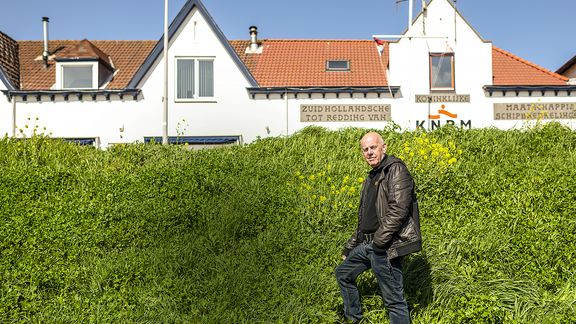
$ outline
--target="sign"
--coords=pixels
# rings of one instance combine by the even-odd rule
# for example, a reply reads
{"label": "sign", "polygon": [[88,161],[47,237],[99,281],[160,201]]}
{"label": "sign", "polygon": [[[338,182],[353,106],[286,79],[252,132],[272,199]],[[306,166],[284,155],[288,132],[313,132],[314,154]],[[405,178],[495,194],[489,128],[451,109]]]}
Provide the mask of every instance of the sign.
{"label": "sign", "polygon": [[545,119],[576,119],[576,103],[539,103],[494,103],[494,120],[522,120]]}
{"label": "sign", "polygon": [[353,104],[347,105],[343,104],[329,105],[313,104],[315,105],[304,105],[300,105],[300,121],[303,122],[379,122],[391,120],[391,104]]}
{"label": "sign", "polygon": [[415,102],[418,103],[470,103],[470,94],[457,95],[459,94],[434,94],[432,95],[415,95]]}
{"label": "sign", "polygon": [[451,112],[445,104],[442,104],[437,110],[437,112],[433,114],[431,112],[428,116],[428,120],[416,120],[416,129],[425,129],[425,124],[428,124],[428,127],[432,130],[440,128],[444,125],[450,125],[459,126],[462,128],[466,128],[471,129],[472,125],[472,120],[466,120],[458,119],[458,114]]}

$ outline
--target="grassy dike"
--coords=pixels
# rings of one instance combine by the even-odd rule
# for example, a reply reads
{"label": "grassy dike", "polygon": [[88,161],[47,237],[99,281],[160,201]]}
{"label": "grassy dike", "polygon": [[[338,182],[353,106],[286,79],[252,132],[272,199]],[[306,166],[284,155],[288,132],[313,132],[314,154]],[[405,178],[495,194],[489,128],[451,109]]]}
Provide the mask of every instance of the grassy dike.
{"label": "grassy dike", "polygon": [[[180,148],[155,145],[129,145],[101,151],[38,137],[22,141],[0,140],[0,320],[8,322],[174,322],[198,323],[341,323],[342,303],[333,275],[343,244],[355,227],[359,182],[367,170],[357,146],[363,130],[347,129],[334,132],[312,126],[288,138],[263,139],[246,146],[191,152]],[[382,132],[389,143],[389,153],[405,158],[416,180],[422,213],[423,251],[408,258],[405,265],[406,293],[415,323],[570,323],[576,321],[576,252],[576,133],[555,124],[523,130],[505,131],[493,129],[465,130],[445,128],[431,132],[398,132],[390,128]],[[359,278],[367,323],[388,322],[373,276],[367,273]]]}

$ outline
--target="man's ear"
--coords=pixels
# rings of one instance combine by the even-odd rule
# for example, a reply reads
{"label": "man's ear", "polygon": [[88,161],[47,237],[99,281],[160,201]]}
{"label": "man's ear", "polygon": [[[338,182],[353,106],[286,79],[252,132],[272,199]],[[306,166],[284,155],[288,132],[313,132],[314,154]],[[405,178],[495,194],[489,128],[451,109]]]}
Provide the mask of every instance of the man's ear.
{"label": "man's ear", "polygon": [[387,145],[385,144],[383,144],[383,153],[386,153],[387,151]]}

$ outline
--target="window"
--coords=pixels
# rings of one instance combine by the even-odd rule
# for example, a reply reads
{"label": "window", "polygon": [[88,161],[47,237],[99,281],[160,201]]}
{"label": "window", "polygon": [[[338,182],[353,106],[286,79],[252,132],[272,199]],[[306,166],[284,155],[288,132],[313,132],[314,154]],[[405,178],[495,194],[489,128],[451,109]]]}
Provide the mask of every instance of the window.
{"label": "window", "polygon": [[326,70],[329,71],[348,71],[350,70],[350,66],[349,61],[345,60],[328,60],[330,61],[326,61]]}
{"label": "window", "polygon": [[454,75],[454,53],[430,53],[430,90],[455,90]]}
{"label": "window", "polygon": [[64,65],[62,68],[62,89],[88,89],[93,88],[93,65],[76,65],[68,66]]}
{"label": "window", "polygon": [[[189,149],[202,149],[206,148],[228,146],[237,145],[242,143],[242,136],[168,136],[168,144],[176,144],[185,145]],[[144,143],[162,143],[162,136],[155,136],[153,137],[144,137]]]}
{"label": "window", "polygon": [[209,58],[181,58],[176,60],[176,100],[195,100],[214,97],[214,60]]}

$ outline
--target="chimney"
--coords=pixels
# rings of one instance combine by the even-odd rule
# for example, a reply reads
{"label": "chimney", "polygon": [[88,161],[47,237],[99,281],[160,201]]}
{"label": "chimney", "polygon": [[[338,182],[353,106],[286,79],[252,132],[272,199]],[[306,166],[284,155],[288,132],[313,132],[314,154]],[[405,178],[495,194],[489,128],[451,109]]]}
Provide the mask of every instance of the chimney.
{"label": "chimney", "polygon": [[255,26],[250,26],[249,28],[251,41],[250,44],[250,50],[251,52],[255,52],[258,50],[257,33],[257,27]]}
{"label": "chimney", "polygon": [[44,67],[47,68],[48,66],[48,58],[49,54],[48,47],[48,25],[49,19],[48,17],[44,17],[42,18],[43,26],[43,42],[44,40],[42,58],[43,56]]}

